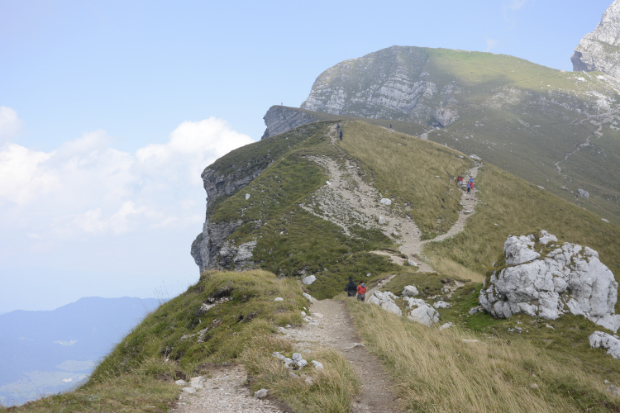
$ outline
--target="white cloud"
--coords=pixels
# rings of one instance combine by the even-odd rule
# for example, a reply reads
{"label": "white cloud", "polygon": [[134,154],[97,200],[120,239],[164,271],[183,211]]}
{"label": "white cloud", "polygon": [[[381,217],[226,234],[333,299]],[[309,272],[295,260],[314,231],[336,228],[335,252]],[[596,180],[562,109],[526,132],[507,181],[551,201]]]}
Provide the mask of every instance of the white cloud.
{"label": "white cloud", "polygon": [[509,30],[513,28],[516,24],[515,12],[519,11],[524,7],[528,0],[503,0],[503,12],[505,21],[509,23],[510,26],[508,28]]}
{"label": "white cloud", "polygon": [[17,112],[13,109],[9,107],[5,106],[0,106],[0,144],[4,143],[8,141],[17,136],[21,128],[21,121],[18,117]]}
{"label": "white cloud", "polygon": [[[184,122],[173,131],[166,144],[151,144],[139,149],[133,154],[112,148],[112,139],[103,131],[88,132],[79,138],[66,142],[51,152],[36,151],[11,142],[0,149],[0,232],[9,228],[17,229],[31,240],[44,240],[89,237],[106,234],[121,234],[148,228],[180,228],[198,225],[204,218],[205,196],[200,175],[204,168],[223,155],[236,148],[253,142],[249,137],[232,130],[225,121],[213,117],[199,122]],[[17,119],[16,112],[7,107],[7,117]]]}
{"label": "white cloud", "polygon": [[519,10],[525,5],[526,1],[527,0],[511,0],[507,2],[504,2],[504,5],[505,9],[513,11]]}
{"label": "white cloud", "polygon": [[497,40],[488,38],[487,40],[486,38],[486,47],[485,52],[489,52],[499,43]]}

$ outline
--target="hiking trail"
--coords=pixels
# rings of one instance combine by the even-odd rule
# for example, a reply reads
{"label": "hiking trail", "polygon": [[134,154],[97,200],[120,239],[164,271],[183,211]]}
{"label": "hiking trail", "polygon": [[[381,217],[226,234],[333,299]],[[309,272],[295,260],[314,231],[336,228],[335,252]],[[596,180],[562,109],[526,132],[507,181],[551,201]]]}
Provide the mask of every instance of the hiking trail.
{"label": "hiking trail", "polygon": [[[396,264],[401,265],[408,261],[414,262],[421,272],[434,272],[432,268],[422,255],[422,248],[427,242],[442,241],[457,234],[463,230],[468,217],[475,213],[475,207],[478,202],[477,194],[478,190],[474,188],[470,194],[462,190],[460,203],[464,207],[459,212],[457,220],[446,233],[429,240],[421,240],[421,232],[412,218],[395,207],[386,206],[380,203],[380,193],[370,184],[364,181],[358,166],[349,160],[345,160],[344,165],[340,165],[332,158],[325,156],[308,156],[309,160],[313,161],[325,169],[330,178],[322,187],[317,190],[308,203],[299,205],[307,212],[340,226],[347,235],[351,235],[349,228],[357,224],[367,229],[378,228],[398,245],[398,251],[387,250],[371,251],[376,254],[387,256]],[[471,177],[475,179],[482,164],[478,162],[463,176],[465,184]],[[335,124],[328,134],[333,145],[337,145],[338,140]]]}

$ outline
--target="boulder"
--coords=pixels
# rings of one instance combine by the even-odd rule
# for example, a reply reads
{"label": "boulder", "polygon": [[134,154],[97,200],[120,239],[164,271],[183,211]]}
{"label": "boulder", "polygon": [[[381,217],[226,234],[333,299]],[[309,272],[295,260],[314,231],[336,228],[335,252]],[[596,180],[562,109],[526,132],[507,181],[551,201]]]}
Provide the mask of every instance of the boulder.
{"label": "boulder", "polygon": [[254,393],[254,398],[261,399],[262,399],[268,396],[268,390],[266,389],[260,389]]}
{"label": "boulder", "polygon": [[401,295],[405,297],[413,297],[418,295],[419,293],[416,287],[412,285],[407,285],[409,286],[405,286],[403,291]]}
{"label": "boulder", "polygon": [[313,300],[312,296],[306,293],[302,293],[303,296],[311,302],[313,301]]}
{"label": "boulder", "polygon": [[316,278],[313,274],[302,279],[302,283],[305,285],[309,285],[316,281]]}
{"label": "boulder", "polygon": [[324,369],[324,366],[320,362],[313,360],[312,363],[315,369]]}
{"label": "boulder", "polygon": [[378,224],[380,225],[384,225],[388,222],[386,220],[383,216],[379,216],[378,220]]}
{"label": "boulder", "polygon": [[613,274],[599,259],[597,252],[587,247],[569,243],[557,243],[558,238],[542,230],[539,234],[519,237],[509,236],[504,246],[505,265],[492,272],[487,278],[480,293],[479,300],[481,306],[495,317],[508,318],[514,314],[523,313],[552,320],[566,313],[581,315],[595,323],[615,332],[620,328],[620,316],[614,314],[618,285]]}
{"label": "boulder", "polygon": [[424,300],[408,297],[404,299],[407,301],[407,308],[411,310],[408,314],[408,318],[413,321],[424,325],[429,327],[433,324],[439,322],[439,313],[433,308],[427,304]]}
{"label": "boulder", "polygon": [[383,309],[387,311],[395,314],[402,317],[402,311],[396,304],[394,300],[397,298],[393,293],[389,292],[385,292],[375,291],[372,295],[368,300],[368,303],[379,305]]}
{"label": "boulder", "polygon": [[440,331],[452,327],[453,323],[451,322],[447,322],[449,323],[446,323],[439,327],[439,329]]}
{"label": "boulder", "polygon": [[452,305],[444,301],[438,301],[434,303],[433,306],[435,309],[444,308],[450,308],[451,306]]}
{"label": "boulder", "polygon": [[585,190],[581,189],[578,189],[578,193],[583,197],[587,199],[589,198],[589,192]]}
{"label": "boulder", "polygon": [[613,336],[609,334],[600,331],[596,331],[589,336],[589,340],[591,348],[604,348],[608,350],[607,353],[616,359],[620,359],[620,340]]}
{"label": "boulder", "polygon": [[281,297],[277,297],[273,300],[277,302],[278,301],[283,301],[285,300]]}
{"label": "boulder", "polygon": [[386,198],[382,198],[380,201],[381,204],[388,206],[390,206],[392,202],[390,199]]}

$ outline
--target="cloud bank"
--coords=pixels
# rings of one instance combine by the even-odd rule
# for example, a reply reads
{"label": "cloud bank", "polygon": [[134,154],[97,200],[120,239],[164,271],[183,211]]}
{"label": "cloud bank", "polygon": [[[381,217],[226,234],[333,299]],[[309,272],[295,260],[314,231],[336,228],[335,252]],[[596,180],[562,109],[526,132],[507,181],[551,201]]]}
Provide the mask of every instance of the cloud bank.
{"label": "cloud bank", "polygon": [[204,203],[196,201],[205,198],[200,175],[205,167],[231,150],[253,142],[249,137],[232,130],[225,121],[213,117],[195,122],[185,121],[175,129],[164,144],[150,144],[131,154],[112,148],[113,139],[102,130],[85,133],[81,137],[66,142],[53,151],[45,152],[30,149],[10,141],[19,131],[21,123],[13,109],[3,106],[0,110],[0,135],[6,139],[0,149],[0,217],[0,229],[20,230],[34,240],[82,238],[102,234],[121,234],[146,228],[179,227],[201,223],[204,213]]}

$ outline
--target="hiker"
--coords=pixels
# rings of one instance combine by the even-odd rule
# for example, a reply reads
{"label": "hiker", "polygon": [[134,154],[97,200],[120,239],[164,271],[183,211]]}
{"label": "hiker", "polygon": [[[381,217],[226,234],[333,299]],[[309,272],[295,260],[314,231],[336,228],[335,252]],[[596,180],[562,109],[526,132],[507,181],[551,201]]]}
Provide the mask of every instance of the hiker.
{"label": "hiker", "polygon": [[353,297],[355,296],[357,291],[357,287],[354,281],[353,281],[352,277],[349,277],[349,281],[345,288],[345,290],[347,293],[348,297]]}
{"label": "hiker", "polygon": [[471,182],[468,182],[467,185],[467,191],[468,195],[470,193],[471,185],[472,185]]}
{"label": "hiker", "polygon": [[340,136],[340,140],[342,141],[343,133],[341,129],[339,136]]}
{"label": "hiker", "polygon": [[392,123],[390,123],[390,129],[392,129]]}
{"label": "hiker", "polygon": [[362,302],[365,301],[365,294],[367,289],[364,283],[360,279],[360,284],[361,285],[357,286],[357,300]]}
{"label": "hiker", "polygon": [[458,188],[461,188],[463,183],[463,177],[459,175],[457,179],[457,184]]}
{"label": "hiker", "polygon": [[337,123],[337,128],[338,132],[340,129],[340,125],[341,124]]}

